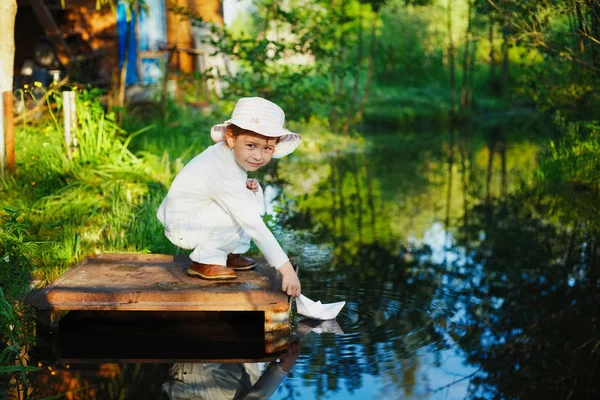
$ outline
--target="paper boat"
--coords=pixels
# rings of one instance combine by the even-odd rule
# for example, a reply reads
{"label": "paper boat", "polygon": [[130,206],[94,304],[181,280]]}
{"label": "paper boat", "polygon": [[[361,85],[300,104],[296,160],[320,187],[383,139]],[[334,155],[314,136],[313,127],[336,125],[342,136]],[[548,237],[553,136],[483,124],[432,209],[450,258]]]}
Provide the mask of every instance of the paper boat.
{"label": "paper boat", "polygon": [[313,301],[301,294],[296,300],[297,308],[298,313],[307,317],[320,320],[328,320],[335,319],[345,304],[345,301],[327,304],[323,304],[319,301]]}
{"label": "paper boat", "polygon": [[335,320],[330,320],[320,321],[312,319],[304,319],[299,321],[296,328],[296,334],[298,339],[301,340],[309,333],[314,332],[317,334],[326,333],[332,333],[336,335],[342,335],[345,333]]}

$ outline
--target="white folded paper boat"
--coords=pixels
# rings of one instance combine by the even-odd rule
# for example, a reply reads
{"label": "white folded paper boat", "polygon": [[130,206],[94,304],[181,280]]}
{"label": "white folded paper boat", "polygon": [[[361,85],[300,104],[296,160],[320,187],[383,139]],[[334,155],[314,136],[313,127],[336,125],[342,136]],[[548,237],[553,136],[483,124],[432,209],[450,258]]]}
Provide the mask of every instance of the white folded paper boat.
{"label": "white folded paper boat", "polygon": [[329,333],[337,335],[343,335],[344,332],[337,322],[338,321],[332,320],[316,320],[311,318],[307,318],[302,320],[297,323],[296,331],[296,335],[298,340],[303,340],[305,336],[312,332],[317,333],[315,334]]}
{"label": "white folded paper boat", "polygon": [[337,302],[335,303],[323,304],[319,301],[313,301],[301,294],[296,300],[297,308],[298,313],[307,317],[320,320],[328,320],[335,319],[344,306],[346,301]]}

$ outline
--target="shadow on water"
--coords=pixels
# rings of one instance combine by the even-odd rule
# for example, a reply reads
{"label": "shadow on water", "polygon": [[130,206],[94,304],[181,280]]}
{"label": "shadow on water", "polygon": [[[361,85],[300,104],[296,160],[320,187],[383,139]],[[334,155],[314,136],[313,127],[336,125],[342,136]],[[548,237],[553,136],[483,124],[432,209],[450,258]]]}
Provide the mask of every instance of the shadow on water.
{"label": "shadow on water", "polygon": [[[600,227],[598,215],[588,215],[580,206],[575,213],[568,197],[545,191],[534,179],[538,156],[547,139],[523,126],[492,125],[474,130],[404,133],[367,137],[365,150],[326,156],[307,153],[291,162],[280,163],[266,196],[273,198],[273,216],[281,227],[276,233],[301,266],[300,275],[305,296],[327,302],[347,300],[334,330],[301,320],[295,327],[302,351],[286,356],[292,371],[273,380],[271,399],[358,399],[378,397],[387,399],[596,398],[600,397],[600,288]],[[157,336],[151,340],[142,333],[152,329],[139,321],[115,336],[108,348],[98,345],[113,334],[92,323],[73,320],[72,333],[61,342],[93,360],[93,354],[106,356],[114,363],[45,364],[33,383],[46,396],[71,391],[71,398],[168,398],[162,386],[184,370],[201,377],[209,363],[172,370],[173,364],[148,362],[125,364],[116,362],[155,352],[156,362],[176,350],[179,358],[194,347],[194,333],[187,342],[169,335],[187,327],[171,320],[164,323]],[[215,326],[212,332],[214,358],[231,358],[252,350],[248,327],[236,330],[243,345],[236,350]],[[212,370],[212,376],[255,376],[257,372]],[[86,384],[93,388],[93,396],[84,395]],[[272,370],[261,366],[263,375]]]}

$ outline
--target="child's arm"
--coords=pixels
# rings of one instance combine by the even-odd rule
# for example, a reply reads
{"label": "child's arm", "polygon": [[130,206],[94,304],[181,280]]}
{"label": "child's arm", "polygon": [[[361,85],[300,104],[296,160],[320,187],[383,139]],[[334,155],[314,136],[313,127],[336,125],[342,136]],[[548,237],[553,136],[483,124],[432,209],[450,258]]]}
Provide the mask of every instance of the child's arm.
{"label": "child's arm", "polygon": [[289,261],[286,261],[278,270],[282,277],[282,291],[286,292],[290,296],[296,297],[300,296],[301,292],[301,285],[297,275],[292,265]]}
{"label": "child's arm", "polygon": [[301,292],[300,282],[287,256],[260,216],[260,210],[256,201],[255,195],[245,184],[240,185],[234,176],[229,179],[225,179],[213,182],[214,200],[231,214],[234,219],[239,223],[242,228],[254,242],[265,257],[268,263],[279,271],[282,277],[282,290],[288,295],[298,297]]}

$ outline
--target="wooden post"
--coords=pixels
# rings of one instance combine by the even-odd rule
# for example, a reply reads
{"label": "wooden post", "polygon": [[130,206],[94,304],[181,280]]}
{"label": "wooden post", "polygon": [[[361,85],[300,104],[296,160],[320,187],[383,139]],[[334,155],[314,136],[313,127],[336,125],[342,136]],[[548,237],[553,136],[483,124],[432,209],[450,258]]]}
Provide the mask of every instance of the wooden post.
{"label": "wooden post", "polygon": [[15,157],[14,148],[14,126],[13,105],[13,94],[10,90],[3,93],[3,102],[4,124],[4,132],[6,151],[6,161],[8,172],[13,174],[14,170]]}
{"label": "wooden post", "polygon": [[5,178],[6,176],[6,157],[5,136],[4,122],[3,101],[3,96],[0,96],[0,177]]}
{"label": "wooden post", "polygon": [[72,153],[73,153],[76,141],[76,136],[77,116],[75,99],[76,101],[76,93],[72,91],[62,91],[63,109],[63,113],[64,139],[68,158],[72,160]]}

